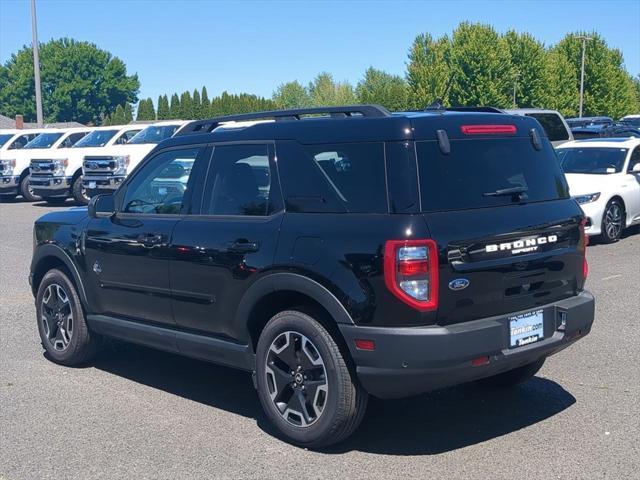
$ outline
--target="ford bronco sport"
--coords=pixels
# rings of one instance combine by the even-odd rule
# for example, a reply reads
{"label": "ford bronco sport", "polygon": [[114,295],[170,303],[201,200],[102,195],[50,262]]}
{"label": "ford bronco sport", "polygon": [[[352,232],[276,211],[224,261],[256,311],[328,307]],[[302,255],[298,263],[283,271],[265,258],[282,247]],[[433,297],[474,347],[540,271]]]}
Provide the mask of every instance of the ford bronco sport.
{"label": "ford bronco sport", "polygon": [[191,122],[176,136],[159,144],[113,194],[94,196],[88,207],[50,213],[36,221],[30,281],[36,301],[37,324],[43,345],[52,360],[66,366],[87,363],[104,337],[113,337],[249,371],[265,413],[285,438],[297,444],[316,448],[343,440],[356,429],[363,417],[369,394],[384,399],[411,395],[476,379],[495,386],[509,386],[533,377],[546,359],[589,333],[594,317],[594,299],[584,288],[587,271],[583,212],[571,197],[551,145],[536,119],[483,109],[390,113],[381,107],[367,105],[254,113]]}

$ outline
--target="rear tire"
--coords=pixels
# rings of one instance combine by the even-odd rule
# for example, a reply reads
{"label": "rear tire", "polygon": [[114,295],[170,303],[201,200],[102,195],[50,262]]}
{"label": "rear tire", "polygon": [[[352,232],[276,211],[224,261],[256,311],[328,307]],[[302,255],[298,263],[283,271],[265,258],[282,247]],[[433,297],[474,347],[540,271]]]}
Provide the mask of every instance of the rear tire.
{"label": "rear tire", "polygon": [[38,328],[42,344],[51,360],[57,363],[68,366],[78,366],[86,363],[94,356],[98,349],[100,341],[99,335],[90,331],[87,325],[81,303],[75,287],[66,274],[59,270],[53,268],[45,275],[40,284],[36,298],[36,316]]}
{"label": "rear tire", "polygon": [[47,203],[51,205],[60,205],[66,202],[66,197],[46,197],[42,199]]}
{"label": "rear tire", "polygon": [[310,315],[290,309],[277,314],[267,324],[259,338],[256,359],[256,375],[258,396],[268,418],[289,441],[304,447],[319,448],[340,442],[352,434],[362,421],[368,400],[367,394],[350,371],[338,346],[327,330]]}
{"label": "rear tire", "polygon": [[505,388],[506,387],[511,387],[524,382],[534,377],[544,364],[546,357],[543,358],[531,363],[503,373],[490,377],[479,380],[478,382],[484,386]]}
{"label": "rear tire", "polygon": [[614,243],[620,240],[622,232],[625,227],[625,212],[624,207],[620,201],[616,199],[613,199],[608,202],[603,215],[601,227],[601,233],[599,240],[603,243],[607,244]]}
{"label": "rear tire", "polygon": [[19,188],[20,193],[24,200],[30,202],[34,202],[40,200],[40,197],[34,195],[30,186],[29,185],[29,176],[26,176],[21,179],[20,183]]}
{"label": "rear tire", "polygon": [[82,176],[78,176],[73,182],[72,187],[72,196],[76,202],[82,205],[88,205],[90,199],[85,189],[82,184]]}

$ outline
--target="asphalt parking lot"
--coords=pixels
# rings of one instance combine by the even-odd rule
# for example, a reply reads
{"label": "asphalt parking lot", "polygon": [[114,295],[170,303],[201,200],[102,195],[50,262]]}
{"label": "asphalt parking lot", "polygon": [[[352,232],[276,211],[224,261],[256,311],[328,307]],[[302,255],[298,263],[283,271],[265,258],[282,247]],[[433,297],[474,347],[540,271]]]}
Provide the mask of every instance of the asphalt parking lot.
{"label": "asphalt parking lot", "polygon": [[640,232],[636,228],[617,244],[589,246],[590,277],[587,285],[597,299],[596,321],[590,336],[550,359],[535,379],[510,391],[498,391],[467,385],[398,401],[371,401],[362,427],[346,443],[322,452],[302,450],[277,439],[262,412],[248,374],[139,347],[113,343],[90,367],[74,369],[57,366],[45,359],[35,325],[33,300],[27,280],[31,252],[33,220],[54,208],[19,201],[0,204],[0,424],[0,478],[4,480],[116,478],[138,479],[227,478],[342,478],[615,479],[638,478],[640,461]]}

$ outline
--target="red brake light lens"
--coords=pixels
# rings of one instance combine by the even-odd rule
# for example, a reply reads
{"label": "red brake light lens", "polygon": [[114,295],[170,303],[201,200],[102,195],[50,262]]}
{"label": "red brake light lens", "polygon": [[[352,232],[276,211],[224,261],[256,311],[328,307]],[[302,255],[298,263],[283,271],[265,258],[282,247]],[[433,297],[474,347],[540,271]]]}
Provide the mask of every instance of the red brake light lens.
{"label": "red brake light lens", "polygon": [[361,350],[370,351],[374,351],[375,349],[375,342],[374,340],[364,339],[355,339],[354,344],[355,342],[356,349]]}
{"label": "red brake light lens", "polygon": [[479,124],[477,125],[462,125],[461,128],[462,133],[466,135],[475,135],[498,134],[516,134],[517,130],[516,126],[512,124],[487,124],[485,125]]}
{"label": "red brake light lens", "polygon": [[384,274],[386,287],[399,299],[416,309],[422,311],[430,311],[438,309],[438,256],[436,243],[431,239],[425,240],[392,240],[386,242],[384,252]]}

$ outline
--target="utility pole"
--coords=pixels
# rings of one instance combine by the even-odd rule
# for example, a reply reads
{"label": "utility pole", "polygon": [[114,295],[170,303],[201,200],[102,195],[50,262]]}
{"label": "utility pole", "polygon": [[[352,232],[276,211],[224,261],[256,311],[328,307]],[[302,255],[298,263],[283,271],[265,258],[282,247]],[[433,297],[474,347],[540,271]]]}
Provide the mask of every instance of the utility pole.
{"label": "utility pole", "polygon": [[593,39],[585,35],[580,35],[575,37],[582,41],[582,47],[581,70],[580,92],[579,115],[580,119],[583,115],[584,86],[585,62],[586,41]]}
{"label": "utility pole", "polygon": [[517,86],[518,78],[522,75],[518,72],[515,72],[514,76],[513,95],[513,108],[517,108],[516,95],[517,90]]}
{"label": "utility pole", "polygon": [[38,127],[43,127],[43,118],[40,75],[39,54],[39,49],[37,35],[37,30],[36,9],[35,0],[31,0],[32,31],[32,42],[34,62],[34,71],[35,91],[36,103],[37,123]]}

